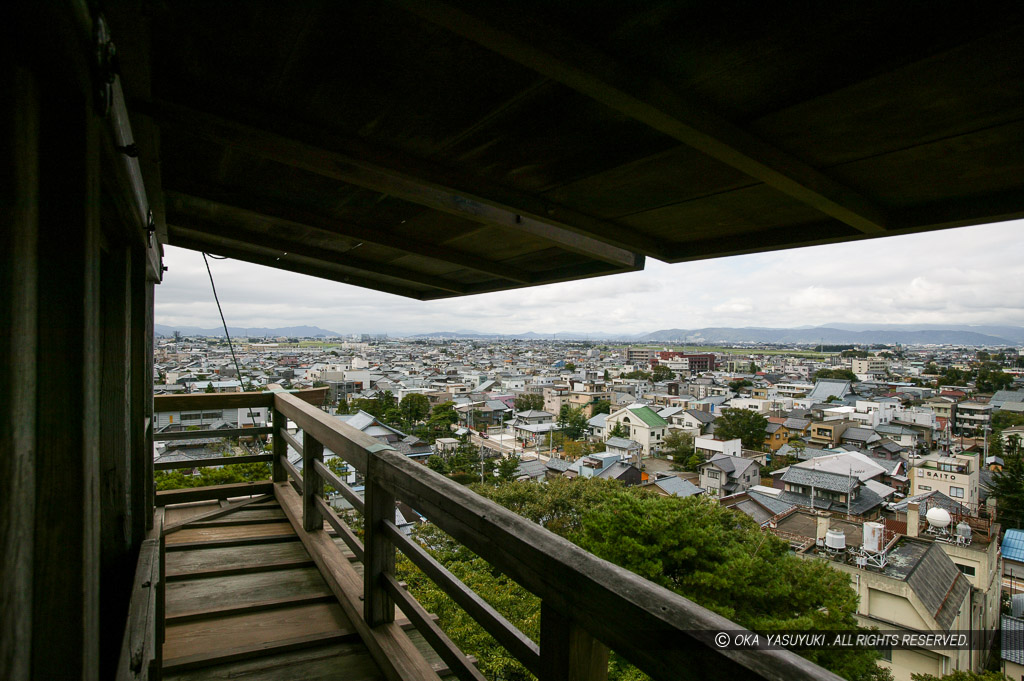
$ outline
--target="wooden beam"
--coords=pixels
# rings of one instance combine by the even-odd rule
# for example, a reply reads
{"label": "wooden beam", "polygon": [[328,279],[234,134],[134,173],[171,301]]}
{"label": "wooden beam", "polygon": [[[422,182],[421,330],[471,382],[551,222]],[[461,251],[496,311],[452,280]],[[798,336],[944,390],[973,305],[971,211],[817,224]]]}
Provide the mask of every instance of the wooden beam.
{"label": "wooden beam", "polygon": [[[276,392],[271,391],[260,391],[256,392],[210,393],[199,393],[183,395],[158,395],[153,398],[155,412],[164,412],[194,410],[200,411],[205,410],[256,407],[270,407],[274,405]],[[329,388],[313,388],[303,390],[289,391],[288,394],[305,403],[318,406],[322,403]]]}
{"label": "wooden beam", "polygon": [[263,495],[254,497],[199,515],[177,523],[168,524],[164,526],[163,534],[165,535],[179,530],[194,522],[218,518],[233,513],[238,510],[252,504],[260,503],[273,498],[272,494],[265,494]]}
{"label": "wooden beam", "polygon": [[270,480],[255,482],[237,483],[182,489],[157,491],[156,496],[156,505],[161,506],[172,504],[221,499],[253,495],[262,495],[272,491],[273,487]]}
{"label": "wooden beam", "polygon": [[249,455],[226,457],[212,457],[200,459],[194,459],[179,461],[158,462],[154,464],[154,470],[170,470],[211,466],[236,465],[234,464],[272,462],[273,454],[264,454],[262,455]]}
{"label": "wooden beam", "polygon": [[[537,236],[569,250],[620,266],[631,266],[637,252],[656,255],[659,245],[651,238],[627,227],[595,218],[524,192],[430,162],[406,156],[393,150],[374,147],[363,140],[326,135],[323,130],[306,132],[305,138],[317,140],[317,146],[270,131],[169,102],[161,102],[151,105],[141,104],[163,125],[177,126],[182,132],[237,150],[481,223],[497,224]],[[287,127],[294,129],[297,125],[292,121]]]}
{"label": "wooden beam", "polygon": [[170,224],[170,244],[184,248],[209,253],[274,268],[286,270],[309,276],[326,279],[405,297],[419,299],[431,289],[425,291],[394,285],[341,271],[324,263],[292,254],[277,253],[270,255],[258,253],[249,245],[241,246],[224,239],[215,237],[193,230],[185,230]]}
{"label": "wooden beam", "polygon": [[476,254],[441,244],[430,243],[392,232],[389,225],[351,221],[312,213],[248,194],[205,185],[201,187],[172,185],[165,191],[170,195],[181,198],[195,205],[243,218],[285,221],[330,238],[346,237],[358,241],[382,246],[404,254],[428,258],[492,276],[522,283],[529,283],[533,280],[530,272],[487,259]]}
{"label": "wooden beam", "polygon": [[[168,198],[173,198],[167,212],[167,222],[184,235],[184,229],[195,238],[195,231],[210,235],[235,248],[248,249],[270,256],[280,257],[284,254],[293,254],[320,261],[325,268],[338,268],[339,273],[357,276],[364,272],[380,275],[395,280],[400,284],[410,282],[461,294],[466,292],[466,286],[443,277],[418,272],[400,265],[368,260],[353,255],[345,251],[303,243],[295,239],[281,238],[270,233],[234,227],[210,217],[199,215],[190,209],[186,201],[174,201],[175,195],[169,192]],[[260,220],[253,215],[253,221]]]}
{"label": "wooden beam", "polygon": [[308,532],[302,529],[301,514],[301,498],[285,483],[277,483],[274,487],[276,496],[303,544],[316,563],[322,576],[350,620],[355,626],[367,648],[388,681],[406,681],[413,679],[420,681],[439,681],[439,677],[406,635],[400,623],[393,621],[370,627],[363,618],[361,603],[363,581],[332,539],[324,531]]}
{"label": "wooden beam", "polygon": [[225,438],[252,437],[269,434],[273,431],[273,427],[262,427],[242,428],[211,430],[189,430],[159,433],[154,436],[155,441],[167,441],[190,440],[210,438]]}
{"label": "wooden beam", "polygon": [[[562,32],[555,34],[544,26],[524,25],[522,20],[503,13],[500,17],[490,14],[485,18],[437,0],[392,0],[397,4],[427,21],[461,36],[595,100],[743,172],[792,197],[865,233],[872,234],[885,232],[888,220],[883,208],[796,158],[776,148],[696,103],[688,101],[654,78],[627,70],[607,56],[573,40]],[[483,12],[477,4],[472,12]]]}

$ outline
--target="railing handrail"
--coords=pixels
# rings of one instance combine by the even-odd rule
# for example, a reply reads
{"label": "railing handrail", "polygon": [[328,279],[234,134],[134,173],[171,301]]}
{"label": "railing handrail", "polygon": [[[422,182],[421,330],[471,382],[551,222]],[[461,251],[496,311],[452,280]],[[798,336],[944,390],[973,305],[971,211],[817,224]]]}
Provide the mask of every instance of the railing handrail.
{"label": "railing handrail", "polygon": [[[347,461],[366,476],[368,492],[375,489],[398,498],[424,513],[435,525],[542,599],[544,609],[579,627],[657,678],[678,678],[682,669],[698,677],[754,673],[763,678],[790,681],[796,679],[840,679],[835,675],[788,650],[719,649],[711,639],[716,632],[742,630],[737,624],[675,593],[584,550],[561,537],[400,454],[391,447],[326,414],[293,395],[276,392],[273,402],[275,409],[292,420],[304,431],[304,438],[312,438]],[[372,532],[367,518],[367,553],[372,553],[371,536],[386,538],[386,533]],[[374,504],[367,499],[367,513],[373,513]],[[544,655],[543,625],[541,648]]]}
{"label": "railing handrail", "polygon": [[154,413],[191,410],[257,407],[273,407],[275,395],[290,394],[309,404],[318,405],[322,403],[329,388],[313,388],[291,391],[265,391],[206,393],[193,393],[182,395],[155,395],[153,399],[154,403]]}

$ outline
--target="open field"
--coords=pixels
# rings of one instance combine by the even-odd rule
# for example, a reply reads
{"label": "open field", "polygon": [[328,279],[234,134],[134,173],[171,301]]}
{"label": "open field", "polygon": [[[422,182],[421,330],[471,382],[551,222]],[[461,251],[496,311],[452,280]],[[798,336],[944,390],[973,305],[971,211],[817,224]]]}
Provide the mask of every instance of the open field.
{"label": "open field", "polygon": [[705,353],[709,352],[738,355],[783,355],[813,359],[825,359],[840,353],[820,352],[804,350],[769,349],[747,348],[736,348],[721,346],[709,346],[646,344],[637,347],[693,353]]}

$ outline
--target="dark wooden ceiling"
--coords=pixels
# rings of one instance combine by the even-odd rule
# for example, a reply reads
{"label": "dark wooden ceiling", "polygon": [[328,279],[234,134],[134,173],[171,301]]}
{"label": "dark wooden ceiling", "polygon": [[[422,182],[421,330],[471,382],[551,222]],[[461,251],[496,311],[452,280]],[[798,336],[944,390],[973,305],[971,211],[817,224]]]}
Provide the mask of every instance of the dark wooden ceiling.
{"label": "dark wooden ceiling", "polygon": [[165,242],[425,300],[643,269],[645,256],[672,262],[996,221],[1024,216],[1024,9],[1020,3],[826,3],[521,1],[509,2],[200,2],[124,0],[108,7],[133,118],[140,135],[160,234]]}

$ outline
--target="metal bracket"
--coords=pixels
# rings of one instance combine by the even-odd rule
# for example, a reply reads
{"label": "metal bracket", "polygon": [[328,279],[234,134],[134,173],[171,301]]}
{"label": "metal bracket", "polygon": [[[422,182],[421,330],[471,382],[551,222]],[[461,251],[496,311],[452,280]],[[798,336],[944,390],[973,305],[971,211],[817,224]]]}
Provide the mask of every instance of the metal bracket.
{"label": "metal bracket", "polygon": [[93,66],[95,89],[95,99],[94,103],[97,114],[104,118],[109,116],[113,103],[113,87],[119,68],[116,49],[112,41],[108,25],[102,15],[98,15],[94,23],[95,61]]}

